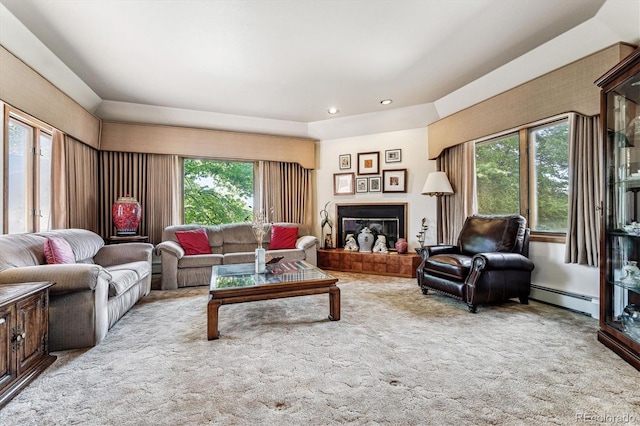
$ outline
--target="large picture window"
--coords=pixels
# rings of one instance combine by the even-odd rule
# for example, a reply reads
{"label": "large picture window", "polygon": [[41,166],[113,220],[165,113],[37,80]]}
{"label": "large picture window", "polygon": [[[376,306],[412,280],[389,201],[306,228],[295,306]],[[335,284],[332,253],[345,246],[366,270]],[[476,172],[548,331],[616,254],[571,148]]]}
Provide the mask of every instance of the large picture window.
{"label": "large picture window", "polygon": [[244,162],[222,161],[203,159],[183,159],[184,181],[184,223],[189,224],[215,225],[238,222],[251,221],[253,216],[253,163]]}
{"label": "large picture window", "polygon": [[529,163],[530,219],[533,231],[562,233],[566,232],[568,217],[569,162],[568,135],[568,124],[566,120],[562,122],[538,127],[529,130]]}
{"label": "large picture window", "polygon": [[518,134],[514,134],[480,143],[476,147],[476,176],[478,211],[482,214],[512,214],[520,212],[520,143]]}
{"label": "large picture window", "polygon": [[4,195],[3,228],[4,233],[34,232],[49,230],[51,225],[51,179],[52,129],[44,124],[9,107],[5,106],[5,139],[4,154],[6,175]]}
{"label": "large picture window", "polygon": [[527,218],[529,227],[534,235],[545,235],[553,239],[554,235],[559,237],[567,231],[568,210],[569,162],[568,119],[564,118],[556,121],[516,130],[512,133],[476,143],[476,173],[478,212],[482,214],[520,214]]}

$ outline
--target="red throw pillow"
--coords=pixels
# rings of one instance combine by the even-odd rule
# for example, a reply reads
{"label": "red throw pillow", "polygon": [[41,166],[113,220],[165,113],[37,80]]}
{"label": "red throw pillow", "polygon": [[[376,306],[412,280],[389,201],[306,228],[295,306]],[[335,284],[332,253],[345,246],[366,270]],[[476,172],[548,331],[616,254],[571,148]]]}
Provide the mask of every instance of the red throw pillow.
{"label": "red throw pillow", "polygon": [[207,234],[205,228],[200,228],[190,231],[176,231],[175,234],[180,244],[185,251],[185,255],[211,254],[212,253]]}
{"label": "red throw pillow", "polygon": [[76,263],[74,254],[70,245],[63,237],[49,237],[45,240],[44,247],[44,252],[47,264],[72,264]]}
{"label": "red throw pillow", "polygon": [[298,227],[293,227],[273,226],[271,238],[269,246],[269,250],[284,249],[294,249],[296,246],[297,237],[298,233]]}

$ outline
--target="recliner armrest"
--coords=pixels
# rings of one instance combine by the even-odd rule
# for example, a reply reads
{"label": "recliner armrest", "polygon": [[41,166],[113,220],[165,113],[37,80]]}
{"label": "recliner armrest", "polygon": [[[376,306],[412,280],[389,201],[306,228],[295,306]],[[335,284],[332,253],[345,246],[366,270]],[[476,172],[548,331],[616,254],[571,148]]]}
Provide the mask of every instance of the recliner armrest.
{"label": "recliner armrest", "polygon": [[427,257],[436,255],[440,254],[444,254],[459,253],[459,250],[457,246],[449,245],[435,245],[431,246],[426,246],[425,248],[427,255]]}
{"label": "recliner armrest", "polygon": [[518,270],[531,271],[534,269],[534,265],[532,261],[526,257],[518,253],[508,253],[492,252],[490,253],[481,253],[474,255],[472,260],[473,264],[472,269],[491,270]]}

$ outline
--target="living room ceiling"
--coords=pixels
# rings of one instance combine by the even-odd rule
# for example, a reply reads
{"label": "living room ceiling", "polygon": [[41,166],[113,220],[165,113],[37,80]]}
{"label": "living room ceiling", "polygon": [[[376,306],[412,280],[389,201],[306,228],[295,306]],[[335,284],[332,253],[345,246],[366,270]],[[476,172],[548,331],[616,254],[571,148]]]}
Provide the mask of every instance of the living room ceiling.
{"label": "living room ceiling", "polygon": [[[606,0],[559,1],[555,0],[517,1],[492,0],[364,1],[248,1],[108,0],[79,1],[0,0],[2,4],[98,96],[104,102],[124,106],[143,105],[283,121],[306,123],[432,103],[592,18]],[[99,116],[109,114],[98,105],[90,109]],[[327,110],[334,105],[340,111],[330,116]],[[379,102],[390,98],[394,102],[385,106]]]}

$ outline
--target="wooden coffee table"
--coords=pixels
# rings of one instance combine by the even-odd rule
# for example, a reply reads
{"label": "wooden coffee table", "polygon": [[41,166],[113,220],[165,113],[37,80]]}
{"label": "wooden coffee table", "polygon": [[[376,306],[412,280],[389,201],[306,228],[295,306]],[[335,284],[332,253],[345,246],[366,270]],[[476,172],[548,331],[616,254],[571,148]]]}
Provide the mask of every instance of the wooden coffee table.
{"label": "wooden coffee table", "polygon": [[333,321],[340,321],[340,289],[336,286],[337,279],[329,275],[320,269],[304,261],[293,261],[289,262],[280,262],[274,269],[275,273],[256,274],[254,263],[246,264],[224,265],[213,267],[210,289],[210,295],[207,310],[207,334],[208,340],[219,339],[218,325],[218,312],[221,305],[299,296],[329,293],[329,319]]}

